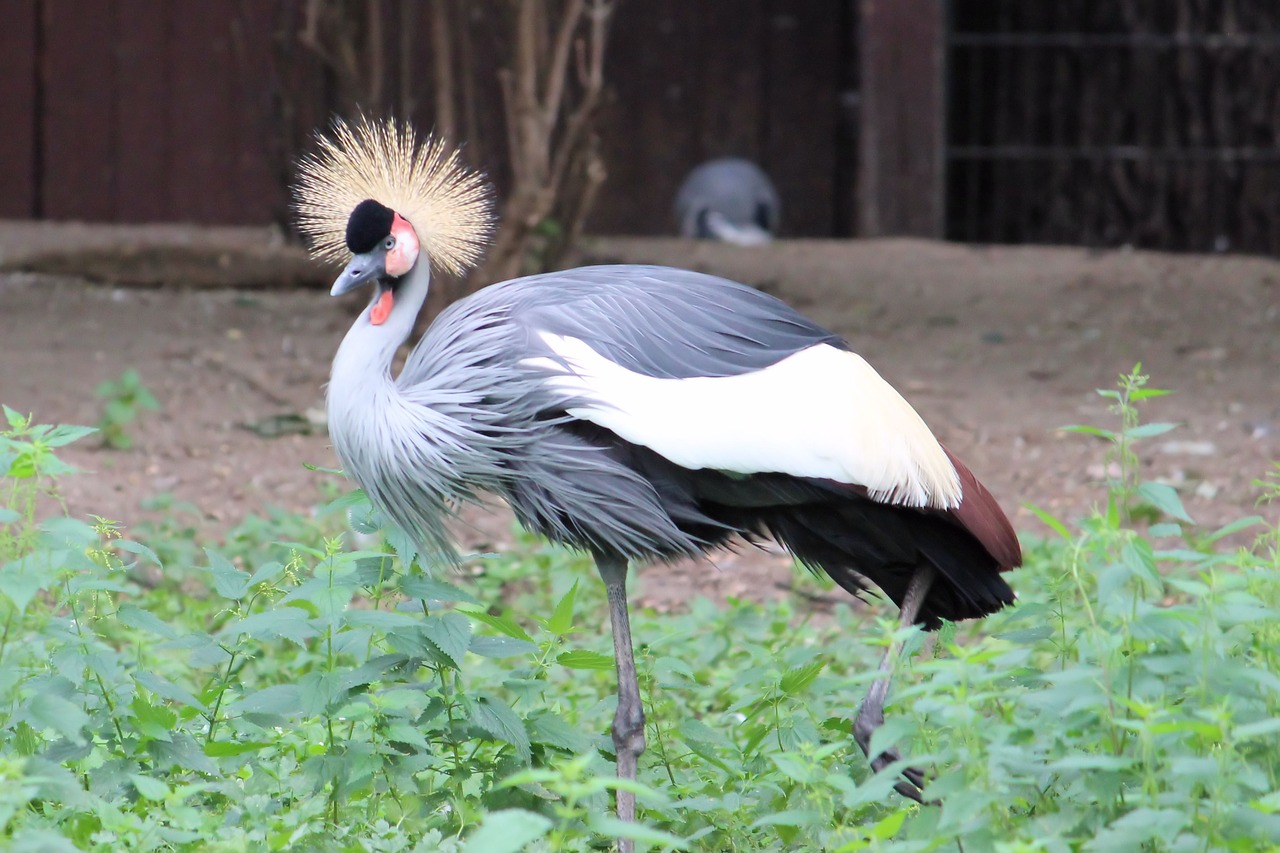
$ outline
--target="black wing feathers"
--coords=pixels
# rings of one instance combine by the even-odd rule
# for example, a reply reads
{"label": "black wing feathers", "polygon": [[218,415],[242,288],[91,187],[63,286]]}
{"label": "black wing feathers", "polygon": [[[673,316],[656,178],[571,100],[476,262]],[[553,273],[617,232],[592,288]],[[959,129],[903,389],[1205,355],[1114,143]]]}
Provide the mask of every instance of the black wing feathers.
{"label": "black wing feathers", "polygon": [[[951,512],[928,510],[879,503],[868,498],[864,490],[830,481],[769,474],[740,477],[713,470],[688,470],[647,449],[621,440],[606,429],[588,423],[571,421],[560,427],[588,447],[594,448],[651,489],[647,505],[639,492],[608,496],[606,484],[601,483],[595,510],[599,514],[588,528],[622,531],[638,544],[647,531],[663,530],[663,540],[648,540],[628,556],[677,557],[728,544],[735,533],[755,542],[764,536],[776,539],[812,570],[825,573],[854,596],[865,592],[869,581],[899,605],[916,568],[927,561],[940,572],[919,616],[919,622],[932,631],[945,619],[954,621],[985,616],[1014,601],[1013,592],[1000,575],[1005,568]],[[582,521],[567,518],[533,526],[546,535],[584,547],[602,548],[579,533],[567,537],[563,531]],[[645,505],[660,508],[662,518],[642,509]],[[684,542],[681,547],[664,546],[662,542]]]}

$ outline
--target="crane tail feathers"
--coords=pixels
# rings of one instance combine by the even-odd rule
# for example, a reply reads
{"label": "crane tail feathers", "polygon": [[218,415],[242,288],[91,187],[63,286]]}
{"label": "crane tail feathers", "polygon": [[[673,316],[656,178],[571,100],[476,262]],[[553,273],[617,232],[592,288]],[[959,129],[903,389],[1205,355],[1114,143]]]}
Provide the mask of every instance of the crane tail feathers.
{"label": "crane tail feathers", "polygon": [[992,495],[975,476],[970,469],[944,446],[944,451],[956,470],[961,482],[963,500],[950,513],[959,524],[979,541],[993,558],[1002,572],[1021,565],[1022,559],[1020,544],[1008,518]]}

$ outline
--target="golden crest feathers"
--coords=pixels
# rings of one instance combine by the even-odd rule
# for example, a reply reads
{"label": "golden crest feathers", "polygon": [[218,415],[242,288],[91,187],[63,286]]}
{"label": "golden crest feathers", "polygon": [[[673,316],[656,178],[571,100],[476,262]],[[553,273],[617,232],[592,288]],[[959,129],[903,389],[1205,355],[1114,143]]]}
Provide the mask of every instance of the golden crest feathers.
{"label": "golden crest feathers", "polygon": [[444,140],[430,137],[420,140],[410,125],[391,119],[380,121],[363,118],[351,123],[335,119],[331,134],[320,137],[318,151],[301,159],[293,192],[297,224],[316,258],[342,263],[350,256],[345,241],[346,224],[353,209],[365,199],[373,199],[399,213],[414,226],[423,251],[437,267],[461,275],[477,263],[492,235],[494,220],[490,190],[482,174],[468,168]]}

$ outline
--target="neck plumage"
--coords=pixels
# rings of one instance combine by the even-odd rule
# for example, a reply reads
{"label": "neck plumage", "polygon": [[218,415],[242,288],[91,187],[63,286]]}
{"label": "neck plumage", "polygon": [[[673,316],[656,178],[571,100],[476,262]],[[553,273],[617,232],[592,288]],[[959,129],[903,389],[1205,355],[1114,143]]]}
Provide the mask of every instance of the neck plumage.
{"label": "neck plumage", "polygon": [[401,279],[396,289],[394,305],[385,322],[375,326],[370,320],[372,304],[364,309],[345,336],[335,356],[331,372],[328,394],[331,422],[335,403],[360,399],[375,388],[392,386],[391,365],[396,352],[412,331],[418,314],[426,298],[430,283],[430,266],[424,258]]}

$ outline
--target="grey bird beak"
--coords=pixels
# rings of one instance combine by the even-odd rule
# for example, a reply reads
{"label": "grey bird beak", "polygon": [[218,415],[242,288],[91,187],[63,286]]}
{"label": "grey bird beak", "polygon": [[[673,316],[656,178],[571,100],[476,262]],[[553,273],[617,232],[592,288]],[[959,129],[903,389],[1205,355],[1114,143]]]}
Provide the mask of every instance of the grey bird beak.
{"label": "grey bird beak", "polygon": [[386,275],[385,264],[386,250],[380,247],[374,251],[354,256],[336,280],[331,289],[331,296],[339,296],[354,290],[371,281],[375,281]]}

